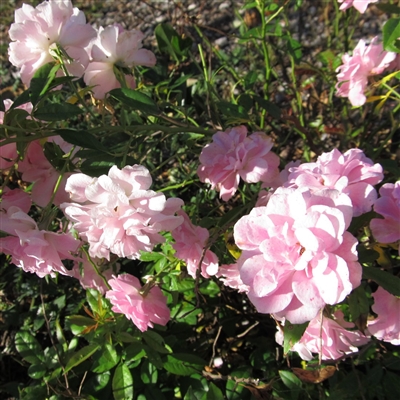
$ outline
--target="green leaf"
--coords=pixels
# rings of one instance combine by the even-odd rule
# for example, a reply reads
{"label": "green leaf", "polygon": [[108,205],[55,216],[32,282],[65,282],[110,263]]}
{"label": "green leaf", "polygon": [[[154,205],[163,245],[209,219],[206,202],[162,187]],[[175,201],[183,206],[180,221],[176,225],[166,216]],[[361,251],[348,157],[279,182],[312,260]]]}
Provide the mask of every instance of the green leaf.
{"label": "green leaf", "polygon": [[145,352],[147,356],[149,361],[159,369],[162,369],[163,367],[163,363],[160,354],[147,345],[143,344],[143,349]]}
{"label": "green leaf", "polygon": [[383,27],[383,44],[384,50],[391,52],[400,52],[399,48],[400,28],[400,18],[392,18],[387,21]]}
{"label": "green leaf", "polygon": [[209,390],[207,393],[206,400],[223,400],[224,398],[224,396],[221,390],[212,382],[211,382],[209,386]]}
{"label": "green leaf", "polygon": [[99,142],[96,137],[89,133],[85,131],[79,131],[71,129],[62,129],[55,132],[63,138],[67,142],[71,144],[79,146],[83,148],[103,151],[106,152],[109,150]]}
{"label": "green leaf", "polygon": [[259,105],[260,107],[269,113],[272,117],[276,119],[280,119],[281,117],[281,109],[273,103],[258,96],[255,96],[254,99]]}
{"label": "green leaf", "polygon": [[113,392],[114,400],[126,400],[133,399],[134,390],[133,383],[133,379],[128,367],[124,364],[119,364],[115,371],[112,382],[112,388]]}
{"label": "green leaf", "polygon": [[83,327],[90,326],[92,326],[96,324],[96,321],[95,321],[91,318],[85,316],[79,315],[72,315],[66,317],[70,324],[71,324]]}
{"label": "green leaf", "polygon": [[290,38],[288,40],[288,51],[289,53],[293,58],[296,64],[297,63],[302,59],[302,53],[301,49],[302,47],[301,43],[294,39]]}
{"label": "green leaf", "polygon": [[220,293],[220,289],[217,283],[211,280],[206,280],[202,282],[199,288],[200,292],[211,297],[214,297]]}
{"label": "green leaf", "polygon": [[361,285],[352,291],[348,297],[349,309],[351,316],[353,322],[362,314],[367,315],[369,311],[369,301],[367,295],[366,297],[366,292],[365,287]]}
{"label": "green leaf", "polygon": [[137,110],[148,114],[157,115],[160,113],[158,108],[155,102],[151,98],[144,94],[138,91],[131,89],[121,88],[123,89],[114,89],[109,92],[110,96],[120,101],[120,102],[136,111]]}
{"label": "green leaf", "polygon": [[142,382],[145,384],[153,384],[157,383],[158,377],[158,371],[156,367],[151,363],[147,360],[144,360],[144,362],[142,362],[140,370],[141,372],[140,374]]}
{"label": "green leaf", "polygon": [[296,325],[292,324],[288,321],[286,321],[284,328],[284,354],[286,355],[290,350],[301,338],[308,325],[308,322],[301,324]]}
{"label": "green leaf", "polygon": [[183,38],[178,34],[170,24],[166,23],[158,24],[154,32],[156,36],[157,41],[160,52],[164,52],[169,54],[176,62],[178,62],[186,58],[188,51],[191,47],[192,41],[189,37]]}
{"label": "green leaf", "polygon": [[249,116],[244,107],[239,105],[224,101],[221,101],[216,104],[219,110],[227,117],[232,117],[248,121],[249,120]]}
{"label": "green leaf", "polygon": [[30,85],[30,100],[33,105],[37,104],[43,90],[47,85],[49,78],[51,81],[52,77],[49,75],[53,72],[53,67],[55,67],[55,62],[51,62],[44,65],[37,70],[31,80]]}
{"label": "green leaf", "polygon": [[164,364],[164,369],[174,374],[178,375],[187,376],[191,375],[195,373],[201,373],[202,369],[206,364],[204,360],[199,357],[192,354],[180,353],[175,353],[172,355],[168,355],[167,360]]}
{"label": "green leaf", "polygon": [[28,90],[26,90],[16,98],[10,108],[13,109],[18,107],[29,102],[31,102],[30,92],[29,88]]}
{"label": "green leaf", "polygon": [[33,114],[37,119],[45,121],[64,121],[70,118],[72,118],[83,113],[83,110],[79,107],[75,105],[67,103],[60,104],[58,103],[52,103],[42,107],[38,108]]}
{"label": "green leaf", "polygon": [[372,280],[378,284],[384,289],[390,293],[396,296],[400,296],[400,278],[387,272],[375,267],[363,267],[363,278]]}
{"label": "green leaf", "polygon": [[278,372],[280,376],[284,385],[290,389],[291,397],[292,400],[297,400],[300,391],[302,387],[302,381],[293,373],[289,371],[284,371],[282,370]]}
{"label": "green leaf", "polygon": [[28,375],[33,379],[40,379],[44,376],[46,375],[47,369],[45,365],[46,364],[32,364],[28,369]]}
{"label": "green leaf", "polygon": [[67,364],[65,368],[65,372],[67,372],[70,370],[83,362],[93,355],[100,347],[98,344],[91,344],[82,348],[72,355],[72,356],[67,363]]}
{"label": "green leaf", "polygon": [[31,364],[39,364],[44,362],[44,358],[43,351],[39,343],[34,336],[27,331],[20,330],[15,336],[15,345],[18,352],[20,353],[21,357]]}
{"label": "green leaf", "polygon": [[400,7],[397,6],[393,4],[385,3],[380,3],[376,4],[376,7],[382,11],[387,13],[400,14]]}
{"label": "green leaf", "polygon": [[125,348],[125,359],[127,362],[134,361],[138,360],[142,358],[146,355],[146,353],[144,349],[144,345],[140,342],[130,344],[128,347]]}
{"label": "green leaf", "polygon": [[101,348],[101,352],[98,353],[98,357],[96,357],[93,365],[91,370],[96,373],[102,373],[111,370],[120,361],[120,357],[117,353],[116,349],[111,344],[107,343]]}
{"label": "green leaf", "polygon": [[147,332],[143,332],[143,338],[147,345],[153,349],[154,350],[162,354],[167,354],[171,352],[169,350],[165,348],[165,345],[164,340],[160,335],[153,331],[145,331]]}

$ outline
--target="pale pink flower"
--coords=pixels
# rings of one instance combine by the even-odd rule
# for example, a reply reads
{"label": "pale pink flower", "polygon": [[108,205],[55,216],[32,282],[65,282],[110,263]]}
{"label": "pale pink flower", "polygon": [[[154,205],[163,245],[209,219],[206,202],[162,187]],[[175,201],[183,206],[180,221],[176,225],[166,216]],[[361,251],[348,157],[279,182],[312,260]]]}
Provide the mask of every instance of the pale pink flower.
{"label": "pale pink flower", "polygon": [[373,186],[380,182],[383,178],[383,167],[379,164],[375,164],[359,149],[351,149],[342,154],[339,150],[335,149],[328,153],[324,153],[318,157],[317,161],[312,163],[304,163],[297,167],[291,168],[288,180],[285,186],[290,187],[304,187],[314,190],[319,190],[323,188],[330,188],[335,189],[348,195],[351,199],[354,210],[354,216],[358,216],[371,210],[373,204],[377,197],[377,192]]}
{"label": "pale pink flower", "polygon": [[0,211],[2,222],[1,230],[11,235],[0,239],[0,251],[4,253],[12,256],[12,263],[21,268],[26,272],[35,273],[40,277],[50,275],[54,277],[56,272],[66,275],[71,276],[72,272],[65,267],[62,261],[67,259],[74,260],[73,254],[78,249],[80,242],[68,234],[51,232],[38,229],[36,222],[18,207],[14,206],[10,206],[6,211]]}
{"label": "pale pink flower", "polygon": [[[87,85],[93,86],[93,96],[98,99],[104,99],[110,90],[121,87],[120,83],[116,77],[114,71],[114,66],[130,69],[137,65],[150,66],[154,66],[156,62],[155,55],[150,51],[142,48],[143,33],[137,30],[126,31],[118,24],[104,28],[100,27],[98,33],[97,39],[92,43],[91,54],[91,61],[85,72],[84,80]],[[128,88],[135,88],[136,84],[133,75],[124,74]]]}
{"label": "pale pink flower", "polygon": [[58,44],[66,51],[71,60],[65,61],[65,65],[68,71],[72,76],[81,77],[90,60],[85,48],[96,35],[95,29],[87,24],[83,12],[73,7],[70,0],[49,0],[40,4],[35,8],[27,4],[23,4],[22,8],[15,10],[15,22],[10,26],[9,34],[12,41],[9,46],[9,58],[11,63],[21,69],[21,81],[28,86],[35,72],[42,66],[54,60],[54,51]]}
{"label": "pale pink flower", "polygon": [[[370,225],[372,233],[376,240],[381,243],[393,243],[400,240],[400,181],[398,181],[394,184],[390,183],[385,184],[381,187],[379,192],[381,197],[377,199],[374,205],[374,211],[383,216],[385,218],[381,219],[375,218],[371,220]],[[400,253],[400,244],[399,246],[399,255]]]}
{"label": "pale pink flower", "polygon": [[343,11],[353,6],[356,9],[361,13],[365,12],[370,2],[371,3],[375,3],[379,1],[380,0],[338,0],[339,3],[343,3],[342,4],[339,9]]}
{"label": "pale pink flower", "polygon": [[[34,202],[41,207],[45,207],[49,202],[53,194],[57,182],[60,176],[60,172],[55,169],[47,159],[44,154],[43,148],[39,140],[30,143],[28,147],[24,159],[18,163],[18,171],[22,173],[22,179],[27,182],[34,182],[31,194]],[[69,201],[69,196],[65,189],[67,178],[72,175],[72,172],[66,172],[63,175],[52,203],[58,206],[64,202]],[[61,137],[53,137],[48,140],[55,143],[67,154],[73,146],[62,140]],[[78,148],[73,151],[77,152]]]}
{"label": "pale pink flower", "polygon": [[109,280],[108,282],[112,289],[106,292],[106,297],[113,305],[112,310],[117,313],[122,313],[136,325],[142,332],[147,330],[148,327],[153,327],[153,323],[160,325],[166,325],[170,318],[170,311],[167,306],[167,300],[159,287],[155,286],[150,289],[147,293],[141,293],[142,288],[138,278],[129,274],[123,274]]}
{"label": "pale pink flower", "polygon": [[368,84],[368,76],[381,74],[391,63],[396,57],[396,53],[384,51],[381,43],[377,43],[378,38],[374,37],[368,47],[364,40],[360,40],[353,52],[352,56],[347,54],[343,55],[342,60],[343,64],[337,68],[338,75],[337,76],[338,82],[336,86],[338,96],[347,97],[353,106],[362,106],[366,101],[366,97],[364,94]]}
{"label": "pale pink flower", "polygon": [[[11,206],[15,206],[25,213],[28,213],[30,209],[32,203],[29,194],[20,189],[10,189],[6,186],[3,191],[2,197],[0,199],[0,208],[3,210],[8,210]],[[1,223],[0,229],[3,227]]]}
{"label": "pale pink flower", "polygon": [[245,285],[242,280],[240,276],[240,272],[238,266],[235,262],[234,264],[227,264],[219,266],[218,271],[216,275],[224,284],[224,285],[234,289],[238,290],[238,292],[243,292],[247,293],[249,290],[249,286]]}
{"label": "pale pink flower", "polygon": [[[321,327],[321,315],[316,316],[309,324],[300,340],[289,350],[298,352],[301,358],[308,361],[313,360],[313,354],[321,354],[322,360],[336,360],[348,354],[358,352],[358,346],[364,345],[370,341],[370,338],[364,335],[359,331],[351,331],[344,328],[353,328],[355,324],[347,322],[343,318],[343,312],[339,310],[334,313],[334,319],[323,317]],[[277,334],[276,339],[279,344],[283,345],[283,334]]]}
{"label": "pale pink flower", "polygon": [[143,165],[125,166],[121,171],[114,165],[109,171],[108,175],[103,175],[97,178],[93,178],[81,173],[75,174],[68,178],[66,189],[74,203],[63,203],[61,206],[66,216],[74,223],[74,227],[83,239],[89,243],[89,253],[91,257],[105,258],[110,259],[110,252],[122,257],[133,259],[139,259],[141,251],[151,251],[155,245],[166,241],[160,232],[173,230],[182,223],[183,217],[173,215],[183,204],[182,200],[175,198],[166,199],[163,194],[149,190],[152,180],[149,172]]}
{"label": "pale pink flower", "polygon": [[211,188],[219,191],[221,198],[225,201],[229,200],[235,193],[241,178],[248,183],[264,182],[267,183],[271,181],[278,175],[279,157],[270,151],[273,145],[271,138],[262,132],[256,132],[247,137],[247,128],[244,126],[238,126],[224,131],[220,131],[213,135],[213,142],[205,146],[200,155],[200,165],[197,172],[201,181],[207,183],[211,184]]}
{"label": "pale pink flower", "polygon": [[254,208],[249,215],[242,217],[234,227],[234,236],[236,244],[243,252],[237,262],[241,278],[244,284],[249,286],[248,296],[259,312],[275,314],[277,318],[285,318],[296,324],[311,320],[327,304],[336,304],[342,301],[352,290],[360,284],[362,271],[357,259],[357,239],[346,231],[352,219],[352,211],[351,202],[348,196],[335,190],[329,189],[313,192],[303,188],[296,189],[280,188],[271,197],[266,207]]}
{"label": "pale pink flower", "polygon": [[209,233],[207,229],[192,224],[189,217],[183,210],[180,210],[176,213],[183,218],[183,223],[173,230],[171,233],[175,241],[173,247],[176,251],[175,257],[182,260],[186,263],[189,274],[194,278],[196,278],[196,273],[199,268],[200,260],[202,260],[200,271],[201,275],[206,278],[216,274],[218,270],[218,259],[214,252],[208,249],[204,252],[204,256],[202,259],[203,252],[209,237]]}
{"label": "pale pink flower", "polygon": [[[10,143],[0,147],[0,169],[3,170],[7,169],[13,166],[17,160],[18,156],[16,147],[16,143]],[[18,109],[22,109],[26,111],[30,114],[32,111],[32,107],[33,107],[31,103],[26,103],[16,108]],[[5,110],[8,111],[12,105],[13,101],[9,99],[5,99],[4,102]],[[4,124],[4,112],[0,111],[0,124]],[[1,145],[1,140],[0,143]]]}
{"label": "pale pink flower", "polygon": [[[105,281],[112,279],[113,275],[119,271],[119,265],[113,266],[108,263],[105,259],[92,258],[91,260],[88,260],[86,255],[83,255],[81,260],[76,261],[72,271],[74,277],[80,281],[81,286],[85,289],[95,289],[104,295],[109,289]],[[95,264],[99,273],[95,269],[92,263]]]}
{"label": "pale pink flower", "polygon": [[372,294],[374,298],[374,304],[371,309],[379,316],[373,320],[368,322],[368,331],[374,336],[380,340],[392,343],[394,345],[400,345],[400,298],[396,297],[385,290],[381,287],[378,287],[377,291]]}

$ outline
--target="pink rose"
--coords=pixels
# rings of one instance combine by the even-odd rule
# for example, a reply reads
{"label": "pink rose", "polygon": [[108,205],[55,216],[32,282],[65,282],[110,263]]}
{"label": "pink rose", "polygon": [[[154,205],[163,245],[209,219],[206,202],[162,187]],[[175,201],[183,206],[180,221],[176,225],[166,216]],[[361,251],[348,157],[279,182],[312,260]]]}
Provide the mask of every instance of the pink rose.
{"label": "pink rose", "polygon": [[139,281],[135,276],[128,274],[123,274],[108,280],[112,290],[107,291],[106,296],[113,305],[112,310],[117,313],[122,313],[136,325],[142,332],[147,330],[148,327],[153,327],[153,323],[161,325],[166,325],[170,318],[170,311],[167,306],[167,300],[159,287],[155,286],[150,289],[147,293],[141,293],[142,288]]}
{"label": "pink rose", "polygon": [[[18,165],[18,171],[22,173],[22,179],[27,182],[34,182],[31,195],[34,202],[41,207],[45,207],[51,199],[57,182],[60,176],[60,172],[55,169],[47,159],[44,154],[43,148],[38,139],[30,143],[27,150],[24,158]],[[69,200],[69,196],[65,189],[67,178],[72,175],[72,172],[66,172],[63,175],[52,203],[57,206]],[[73,146],[61,139],[61,137],[53,137],[48,140],[55,143],[67,154]],[[75,148],[74,152],[78,151],[78,148]]]}
{"label": "pink rose", "polygon": [[371,321],[368,321],[368,331],[374,336],[380,340],[392,343],[394,345],[400,345],[400,298],[396,297],[385,290],[381,287],[378,287],[377,291],[373,293],[374,300],[374,304],[371,309],[377,314],[377,318]]}
{"label": "pink rose", "polygon": [[354,216],[358,216],[371,210],[373,204],[377,197],[376,189],[372,186],[380,182],[383,178],[383,167],[379,164],[375,164],[368,158],[364,154],[361,149],[351,149],[343,154],[336,149],[328,153],[324,153],[319,157],[315,163],[304,163],[296,167],[290,168],[290,173],[285,187],[304,187],[312,190],[319,190],[325,188],[330,188],[335,189],[348,195],[351,199],[354,210]]}
{"label": "pink rose", "polygon": [[2,220],[2,230],[11,236],[0,238],[0,251],[4,253],[12,256],[12,263],[21,268],[26,272],[35,273],[40,277],[47,275],[55,276],[55,273],[58,272],[64,275],[71,276],[72,272],[65,267],[62,261],[67,259],[74,260],[75,258],[73,255],[78,249],[80,242],[67,233],[57,233],[41,230],[39,230],[34,220],[30,217],[18,207],[11,206],[5,211],[0,212]]}
{"label": "pink rose", "polygon": [[[346,322],[343,318],[343,312],[339,310],[334,313],[334,319],[323,317],[321,327],[321,315],[316,316],[309,324],[300,340],[289,350],[298,352],[301,358],[308,361],[313,360],[313,354],[321,354],[322,360],[335,360],[347,355],[358,351],[357,346],[365,345],[370,339],[364,335],[359,331],[352,331],[345,329],[354,327],[353,323]],[[278,343],[283,344],[283,335],[277,334],[276,338]]]}
{"label": "pink rose", "polygon": [[396,57],[396,53],[388,52],[384,51],[381,43],[377,44],[378,38],[374,37],[371,42],[367,47],[365,41],[360,40],[353,52],[352,57],[347,54],[343,55],[342,60],[343,64],[337,68],[338,75],[337,76],[338,82],[336,86],[338,96],[347,97],[353,106],[360,106],[364,104],[366,100],[364,93],[367,87],[368,81],[368,76],[380,74],[387,68]]}
{"label": "pink rose", "polygon": [[[397,181],[395,184],[389,183],[383,185],[379,192],[381,197],[377,199],[374,205],[374,211],[383,216],[385,218],[381,219],[375,218],[371,220],[370,225],[372,233],[376,240],[382,243],[393,243],[400,240],[400,181]],[[399,246],[399,255],[400,253],[400,244]]]}
{"label": "pink rose", "polygon": [[[93,96],[98,99],[104,99],[110,90],[122,87],[114,72],[114,67],[121,67],[127,69],[132,69],[135,65],[154,66],[156,63],[155,55],[150,51],[142,48],[143,33],[136,30],[125,31],[120,25],[114,25],[104,28],[100,27],[97,39],[92,43],[91,52],[91,61],[85,72],[84,80],[87,85],[92,86]],[[133,75],[124,74],[128,88],[135,88],[136,84]]]}
{"label": "pink rose", "polygon": [[346,231],[352,218],[351,202],[348,196],[335,190],[329,189],[313,192],[303,188],[295,189],[279,188],[271,197],[266,207],[254,208],[249,215],[242,217],[234,227],[234,236],[236,244],[243,252],[237,262],[241,279],[245,285],[249,286],[248,296],[259,312],[266,313],[273,313],[279,318],[286,318],[293,323],[298,324],[313,319],[325,304],[338,304],[361,282],[361,270],[356,251],[357,239]]}
{"label": "pink rose", "polygon": [[187,214],[182,210],[180,210],[176,213],[183,218],[183,223],[171,232],[175,242],[172,247],[176,250],[175,257],[184,261],[187,265],[188,273],[194,278],[196,278],[196,274],[201,258],[202,260],[200,271],[201,275],[206,278],[216,274],[218,270],[218,257],[210,250],[206,250],[202,259],[203,252],[209,237],[209,233],[206,228],[199,227],[192,224]]}
{"label": "pink rose", "polygon": [[72,5],[71,0],[49,0],[40,4],[35,8],[27,4],[23,4],[22,8],[15,10],[15,22],[10,26],[9,34],[12,41],[9,46],[9,58],[11,63],[17,67],[21,68],[21,78],[23,83],[29,86],[31,79],[36,71],[45,64],[54,61],[54,51],[59,44],[72,60],[64,63],[71,76],[81,77],[90,60],[85,48],[96,35],[94,28],[87,24],[84,14]]}
{"label": "pink rose", "polygon": [[220,191],[220,197],[225,201],[229,200],[235,193],[241,177],[246,182],[250,183],[263,182],[267,183],[271,181],[278,175],[279,157],[270,151],[273,145],[272,140],[262,132],[256,132],[247,137],[247,128],[244,126],[240,126],[229,129],[225,132],[220,131],[213,135],[213,142],[205,146],[200,155],[200,165],[197,171],[200,181],[211,184],[211,188]]}
{"label": "pink rose", "polygon": [[108,174],[93,178],[81,173],[75,174],[68,178],[65,190],[70,193],[71,200],[76,203],[63,203],[61,207],[66,215],[74,224],[74,229],[90,244],[89,253],[91,257],[105,258],[109,259],[111,253],[132,259],[140,258],[140,251],[151,251],[156,244],[164,242],[164,238],[159,232],[164,231],[171,231],[182,223],[183,217],[173,215],[183,204],[182,200],[176,198],[166,199],[163,194],[149,190],[152,180],[149,172],[143,165],[125,166],[122,170],[113,165]]}
{"label": "pink rose", "polygon": [[[79,261],[76,261],[74,267],[72,271],[75,278],[79,280],[81,285],[85,290],[90,288],[95,289],[104,295],[107,290],[109,289],[104,279],[108,281],[111,279],[114,273],[118,272],[119,268],[120,267],[114,268],[104,259],[100,259],[94,258],[89,261],[85,255],[83,255],[83,259]],[[99,275],[92,264],[95,264],[100,274]]]}
{"label": "pink rose", "polygon": [[237,264],[222,265],[220,266],[216,275],[224,284],[224,285],[234,289],[238,290],[238,292],[243,292],[247,293],[249,290],[249,286],[245,285],[242,280],[240,276],[240,272]]}
{"label": "pink rose", "polygon": [[379,1],[377,0],[338,0],[339,3],[342,3],[341,7],[340,5],[340,10],[344,11],[349,8],[353,6],[356,9],[361,13],[365,12],[370,2],[371,3],[375,3]]}

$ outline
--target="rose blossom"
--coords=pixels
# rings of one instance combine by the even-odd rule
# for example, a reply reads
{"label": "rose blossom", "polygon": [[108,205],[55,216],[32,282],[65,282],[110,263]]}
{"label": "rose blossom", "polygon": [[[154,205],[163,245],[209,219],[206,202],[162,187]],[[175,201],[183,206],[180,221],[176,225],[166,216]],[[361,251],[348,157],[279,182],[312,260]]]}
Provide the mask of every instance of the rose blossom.
{"label": "rose blossom", "polygon": [[236,244],[243,252],[237,262],[241,278],[244,284],[249,286],[248,296],[259,312],[275,314],[277,318],[286,318],[296,325],[310,320],[327,304],[338,304],[361,282],[361,267],[357,260],[357,239],[346,231],[352,219],[352,211],[351,202],[348,196],[335,190],[329,189],[312,192],[304,188],[295,189],[279,188],[271,197],[266,207],[254,208],[249,215],[242,217],[234,227],[234,236]]}
{"label": "rose blossom", "polygon": [[[52,164],[45,157],[43,148],[38,139],[30,143],[27,149],[24,159],[18,163],[18,171],[22,173],[22,179],[27,182],[34,182],[31,195],[34,202],[41,207],[45,207],[49,202],[52,197],[56,184],[60,176],[60,172],[54,168]],[[63,175],[52,203],[58,206],[62,203],[69,200],[69,196],[65,189],[67,178],[72,175],[72,172],[66,172]],[[49,142],[53,142],[59,146],[67,154],[74,146],[66,142],[58,136],[49,138]],[[78,151],[77,146],[74,151]]]}
{"label": "rose blossom", "polygon": [[[383,219],[375,218],[371,220],[370,225],[372,233],[376,240],[382,243],[393,243],[400,240],[400,181],[397,181],[395,184],[389,183],[383,185],[379,191],[381,197],[377,199],[374,205],[374,211],[384,217]],[[400,242],[399,244],[399,255],[400,253]]]}
{"label": "rose blossom", "polygon": [[249,290],[249,286],[245,285],[242,280],[240,276],[240,272],[238,266],[235,262],[234,264],[227,264],[219,266],[218,271],[216,275],[224,284],[224,285],[234,289],[238,290],[238,293],[243,292],[247,293]]}
{"label": "rose blossom", "polygon": [[[0,170],[4,170],[12,167],[18,158],[16,143],[9,143],[0,147]],[[30,103],[26,103],[16,108],[18,109],[22,109],[30,114],[32,111],[33,105]],[[13,101],[9,99],[4,99],[4,105],[6,112],[12,107]],[[4,112],[0,111],[0,124],[4,124]]]}
{"label": "rose blossom", "polygon": [[180,210],[176,213],[183,218],[183,223],[172,231],[171,234],[175,241],[173,247],[176,251],[175,257],[184,261],[187,265],[188,273],[194,278],[196,278],[196,272],[199,267],[200,260],[202,260],[200,272],[203,277],[208,278],[212,275],[216,274],[218,270],[218,259],[214,252],[210,250],[206,250],[202,259],[203,252],[209,237],[209,233],[207,229],[192,224],[187,214],[182,210]]}
{"label": "rose blossom", "polygon": [[67,179],[66,190],[74,203],[63,203],[61,207],[66,215],[74,223],[74,229],[90,244],[89,253],[91,257],[105,258],[109,259],[111,253],[132,259],[140,258],[140,251],[151,251],[156,244],[164,242],[164,238],[159,232],[173,230],[182,223],[183,217],[173,215],[183,204],[182,200],[177,198],[171,198],[167,200],[163,194],[149,190],[152,180],[149,171],[141,165],[125,166],[121,171],[114,165],[109,171],[108,175],[103,175],[97,178],[93,178],[81,173],[75,174]]}
{"label": "rose blossom", "polygon": [[2,223],[1,230],[11,236],[0,238],[0,251],[4,253],[12,256],[12,263],[21,268],[26,272],[35,273],[40,277],[47,275],[55,276],[55,271],[65,275],[71,276],[72,272],[67,269],[62,262],[63,258],[73,260],[76,258],[71,254],[76,252],[80,244],[78,240],[74,239],[71,235],[63,233],[56,233],[38,229],[35,221],[20,208],[13,205],[9,206],[2,202],[0,211]]}
{"label": "rose blossom", "polygon": [[[104,295],[107,290],[109,289],[104,280],[104,279],[109,280],[111,279],[114,273],[118,272],[119,268],[118,265],[116,269],[111,266],[105,259],[92,258],[90,262],[85,255],[84,255],[82,260],[76,262],[72,271],[75,278],[79,280],[81,285],[85,290],[90,288],[95,289]],[[102,276],[99,275],[92,264],[95,264],[99,272]]]}
{"label": "rose blossom", "polygon": [[45,64],[54,61],[54,51],[59,44],[72,60],[65,61],[65,66],[70,74],[77,77],[81,77],[89,61],[89,57],[85,48],[96,35],[94,28],[87,24],[83,12],[73,7],[70,0],[49,0],[40,4],[35,8],[27,4],[23,4],[22,8],[15,10],[15,22],[10,26],[9,34],[12,41],[8,50],[10,62],[21,69],[21,78],[23,83],[29,86],[31,79],[36,71]]}
{"label": "rose blossom", "polygon": [[380,340],[392,343],[394,345],[400,345],[400,298],[393,295],[388,292],[381,287],[378,287],[377,291],[372,294],[374,298],[374,304],[371,309],[379,316],[373,320],[368,322],[368,331],[374,336]]}
{"label": "rose blossom", "polygon": [[[153,66],[156,64],[156,59],[154,54],[150,51],[142,48],[143,33],[137,30],[126,31],[118,24],[104,28],[100,26],[97,39],[93,42],[91,52],[91,61],[85,72],[84,79],[86,84],[92,86],[93,96],[98,99],[104,99],[110,90],[122,87],[114,72],[114,66],[130,69],[136,65]],[[128,87],[135,88],[135,80],[133,75],[123,74],[126,80]]]}
{"label": "rose blossom", "polygon": [[147,293],[141,293],[142,288],[139,281],[135,276],[128,274],[122,274],[108,281],[112,289],[106,292],[106,297],[113,304],[112,311],[123,314],[129,319],[142,331],[146,331],[148,327],[153,327],[153,323],[161,325],[166,325],[170,318],[170,311],[167,306],[167,301],[160,288],[156,286],[152,287]]}
{"label": "rose blossom", "polygon": [[347,54],[343,55],[342,60],[343,64],[337,68],[338,75],[337,76],[338,82],[336,86],[338,96],[347,97],[353,106],[362,106],[366,101],[366,96],[364,95],[368,82],[368,76],[380,74],[387,68],[396,57],[396,53],[384,51],[381,43],[377,44],[378,38],[375,36],[367,47],[364,40],[360,40],[353,52],[352,57]]}
{"label": "rose blossom", "polygon": [[[298,352],[301,358],[308,361],[313,359],[313,353],[321,355],[322,360],[335,360],[340,358],[347,354],[350,354],[358,351],[357,346],[361,346],[369,342],[370,339],[364,335],[359,331],[351,331],[344,328],[353,328],[355,324],[347,322],[343,318],[343,312],[339,310],[334,313],[334,319],[328,318],[324,316],[322,319],[322,328],[321,325],[321,315],[316,316],[309,324],[300,340],[289,350]],[[276,340],[279,344],[283,345],[283,335],[280,331],[276,336]]]}
{"label": "rose blossom", "polygon": [[352,6],[357,9],[360,13],[364,13],[368,7],[369,3],[375,3],[379,1],[377,0],[338,0],[339,3],[342,3],[341,7],[340,5],[340,10],[344,11]]}
{"label": "rose blossom", "polygon": [[200,181],[211,184],[211,188],[220,191],[220,197],[225,201],[229,200],[235,193],[241,177],[246,182],[250,183],[263,182],[267,183],[271,181],[278,175],[279,157],[270,151],[273,145],[271,138],[262,132],[256,132],[247,137],[247,128],[244,126],[238,126],[224,131],[220,131],[213,135],[213,142],[205,146],[200,155],[200,165],[197,171]]}
{"label": "rose blossom", "polygon": [[377,197],[376,189],[372,186],[380,182],[383,178],[383,170],[381,164],[375,164],[368,158],[364,154],[361,149],[351,149],[342,154],[339,150],[335,149],[328,153],[324,153],[313,163],[304,163],[296,167],[292,167],[285,186],[290,187],[304,187],[312,190],[316,190],[324,188],[330,188],[338,190],[348,195],[351,199],[354,210],[354,216],[358,216],[371,210],[373,204]]}

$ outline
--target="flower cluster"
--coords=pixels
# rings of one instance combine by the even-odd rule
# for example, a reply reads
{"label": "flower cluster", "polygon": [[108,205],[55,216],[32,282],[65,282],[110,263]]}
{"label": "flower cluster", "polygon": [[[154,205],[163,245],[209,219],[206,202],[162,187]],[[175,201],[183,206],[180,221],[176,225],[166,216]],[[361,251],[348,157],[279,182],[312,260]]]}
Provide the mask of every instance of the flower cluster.
{"label": "flower cluster", "polygon": [[88,242],[90,256],[94,257],[110,259],[110,253],[131,259],[140,258],[140,251],[151,251],[155,245],[164,241],[161,231],[171,231],[182,223],[183,217],[173,215],[184,204],[181,200],[176,198],[166,199],[163,194],[149,190],[152,180],[148,170],[144,167],[139,165],[125,167],[121,170],[114,166],[110,169],[108,175],[103,175],[98,178],[93,178],[81,173],[75,174],[68,178],[65,190],[70,193],[72,203],[63,203],[61,207],[68,219],[74,223],[74,228],[84,240]]}
{"label": "flower cluster", "polygon": [[75,260],[74,254],[78,249],[80,242],[68,234],[62,233],[56,233],[39,229],[36,223],[27,213],[31,206],[30,196],[19,190],[15,191],[9,191],[4,194],[1,204],[1,230],[9,236],[0,238],[0,251],[4,253],[12,256],[12,263],[21,268],[26,272],[35,273],[40,277],[48,275],[55,276],[56,271],[64,275],[71,276],[72,272],[65,267],[62,260]]}
{"label": "flower cluster", "polygon": [[[337,68],[338,75],[337,76],[338,82],[336,86],[338,96],[347,97],[353,106],[362,106],[366,101],[366,97],[364,93],[367,87],[369,76],[381,74],[386,69],[387,69],[396,58],[396,53],[388,52],[384,51],[381,43],[378,43],[378,38],[374,37],[368,47],[364,40],[360,40],[353,52],[352,57],[348,54],[343,55],[342,60],[343,64]],[[369,3],[365,0],[364,4]]]}
{"label": "flower cluster", "polygon": [[12,41],[9,47],[9,58],[11,63],[20,68],[22,82],[29,86],[34,73],[42,66],[53,61],[59,50],[57,46],[61,47],[68,57],[68,61],[65,65],[68,71],[72,76],[81,77],[89,62],[89,58],[86,48],[96,35],[96,30],[86,23],[86,19],[83,12],[73,7],[70,0],[50,0],[40,4],[35,8],[26,4],[15,11],[15,22],[10,26],[9,34]]}
{"label": "flower cluster", "polygon": [[249,215],[242,217],[234,227],[235,242],[242,251],[238,264],[241,280],[249,287],[248,296],[259,312],[272,313],[279,318],[285,318],[296,324],[312,320],[326,304],[336,304],[342,301],[352,290],[360,284],[361,276],[361,266],[357,261],[356,238],[346,231],[352,218],[352,205],[348,196],[333,189],[326,189],[312,192],[303,188],[294,189],[280,188],[273,194],[265,207],[254,208]]}
{"label": "flower cluster", "polygon": [[200,165],[197,172],[201,181],[210,184],[212,189],[217,189],[220,193],[220,197],[225,201],[229,200],[235,193],[241,177],[247,183],[265,182],[267,183],[271,181],[278,175],[279,157],[270,151],[273,145],[272,140],[262,132],[256,132],[248,136],[246,126],[239,126],[224,131],[220,131],[213,135],[213,142],[205,146],[200,155]]}
{"label": "flower cluster", "polygon": [[104,28],[100,27],[98,31],[87,23],[83,12],[73,7],[70,0],[49,0],[40,4],[35,8],[24,3],[21,9],[15,10],[15,22],[11,26],[9,33],[12,42],[9,47],[9,58],[11,63],[20,68],[20,72],[23,83],[29,86],[32,78],[37,70],[47,63],[54,61],[62,64],[64,73],[78,78],[83,76],[86,84],[92,86],[94,98],[104,99],[110,90],[121,87],[121,80],[126,87],[135,88],[135,81],[130,69],[137,65],[154,66],[156,61],[154,54],[148,50],[142,49],[143,34],[136,30],[126,31],[119,25],[115,25]]}

